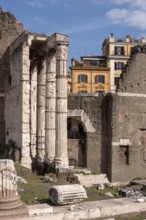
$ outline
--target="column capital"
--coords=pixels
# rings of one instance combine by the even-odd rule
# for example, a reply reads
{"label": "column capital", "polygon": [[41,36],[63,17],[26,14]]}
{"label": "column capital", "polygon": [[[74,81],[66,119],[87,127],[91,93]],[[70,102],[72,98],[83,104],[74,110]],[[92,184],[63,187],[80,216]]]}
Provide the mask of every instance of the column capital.
{"label": "column capital", "polygon": [[57,42],[55,46],[56,50],[56,59],[59,60],[67,60],[68,54],[68,43]]}

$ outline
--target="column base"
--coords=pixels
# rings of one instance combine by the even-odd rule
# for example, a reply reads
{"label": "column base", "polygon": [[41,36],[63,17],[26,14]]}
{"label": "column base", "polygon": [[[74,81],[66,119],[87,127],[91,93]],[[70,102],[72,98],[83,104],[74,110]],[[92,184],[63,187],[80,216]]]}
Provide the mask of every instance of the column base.
{"label": "column base", "polygon": [[64,158],[64,159],[57,157],[54,159],[55,169],[60,173],[68,172],[70,169],[68,163],[68,158]]}
{"label": "column base", "polygon": [[35,157],[35,160],[39,163],[43,163],[44,162],[44,158],[37,154]]}
{"label": "column base", "polygon": [[54,157],[47,158],[49,157],[45,156],[44,158],[44,162],[48,163],[49,164],[53,164],[54,162]]}
{"label": "column base", "polygon": [[32,161],[30,157],[22,157],[21,160],[21,165],[29,169],[32,169]]}
{"label": "column base", "polygon": [[13,198],[9,198],[1,199],[0,202],[0,219],[14,219],[27,217],[29,216],[28,214],[28,210],[26,206],[20,201],[20,198],[21,197],[17,196]]}

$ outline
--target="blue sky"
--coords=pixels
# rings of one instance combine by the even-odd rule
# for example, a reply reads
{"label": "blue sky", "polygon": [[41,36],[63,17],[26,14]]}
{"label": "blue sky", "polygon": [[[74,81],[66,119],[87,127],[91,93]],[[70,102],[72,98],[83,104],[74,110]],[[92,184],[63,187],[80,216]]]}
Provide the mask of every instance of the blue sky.
{"label": "blue sky", "polygon": [[74,58],[80,60],[80,56],[93,55],[102,55],[102,43],[104,39],[108,37],[110,33],[114,33],[116,38],[125,38],[128,33],[132,35],[134,39],[141,39],[141,37],[146,37],[146,0],[0,0],[0,5],[5,11],[9,11],[14,14],[18,21],[24,24],[24,29],[33,32],[46,34],[51,36],[54,32],[65,34],[69,36],[69,66],[71,58]]}

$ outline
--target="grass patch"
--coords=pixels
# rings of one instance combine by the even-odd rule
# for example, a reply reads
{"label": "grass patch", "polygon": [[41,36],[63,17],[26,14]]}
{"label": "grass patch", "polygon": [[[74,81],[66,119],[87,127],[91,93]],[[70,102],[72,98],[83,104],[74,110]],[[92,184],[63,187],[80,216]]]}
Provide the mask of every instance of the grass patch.
{"label": "grass patch", "polygon": [[143,213],[139,213],[131,214],[130,216],[130,214],[126,216],[122,216],[114,218],[117,220],[145,220],[146,218],[146,213],[145,212]]}
{"label": "grass patch", "polygon": [[43,176],[39,176],[33,173],[28,169],[23,167],[18,163],[15,163],[16,171],[17,171],[17,175],[23,178],[27,181],[27,184],[19,182],[19,180],[17,183],[19,191],[19,195],[20,195],[22,201],[26,204],[36,204],[40,203],[49,202],[48,192],[49,188],[53,185],[50,183],[46,183],[44,182],[44,178]]}
{"label": "grass patch", "polygon": [[120,198],[118,191],[118,188],[114,187],[107,187],[109,186],[105,187],[105,189],[101,190],[94,187],[88,188],[86,188],[87,193],[90,193],[88,194],[93,193],[94,193],[100,196],[105,196],[105,193],[110,192],[113,196],[115,198]]}

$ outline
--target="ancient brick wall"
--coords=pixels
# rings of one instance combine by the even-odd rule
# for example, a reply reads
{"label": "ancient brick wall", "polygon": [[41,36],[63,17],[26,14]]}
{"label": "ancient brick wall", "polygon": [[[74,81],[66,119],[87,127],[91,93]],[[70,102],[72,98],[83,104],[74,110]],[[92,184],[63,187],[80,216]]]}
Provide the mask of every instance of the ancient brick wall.
{"label": "ancient brick wall", "polygon": [[23,29],[23,25],[19,23],[13,15],[9,12],[4,12],[1,7],[0,10],[0,46],[1,44],[0,51],[0,92],[4,92],[6,80],[8,80],[9,70],[9,59],[8,50],[7,50],[9,45],[22,33]]}
{"label": "ancient brick wall", "polygon": [[[22,33],[23,29],[22,23],[21,25],[12,14],[8,12],[4,12],[1,7],[0,9],[0,54],[0,95],[3,96],[4,96],[5,91],[8,89],[7,87],[11,80],[9,75],[10,71],[9,60],[9,55],[8,46]],[[5,129],[4,110],[4,98],[0,98],[0,145],[2,145],[4,144],[5,136]],[[9,114],[10,116],[10,111]]]}
{"label": "ancient brick wall", "polygon": [[137,93],[146,93],[146,76],[145,71],[146,73],[146,67],[145,63],[146,55],[144,52],[140,52],[136,53],[133,53],[133,54],[129,60],[124,70],[123,69],[123,73],[121,76],[121,80],[120,78],[118,89],[117,87],[117,92]]}
{"label": "ancient brick wall", "polygon": [[[105,163],[105,170],[109,176],[112,181],[125,181],[133,178],[146,176],[146,64],[145,66],[146,54],[142,51],[137,52],[139,53],[134,53],[130,60],[122,78],[121,77],[117,94],[111,94],[106,97],[106,102],[103,106],[105,111],[102,113],[108,118],[107,123],[103,124],[104,130],[105,131],[101,133],[108,139],[104,143],[104,147],[108,146],[108,150],[106,150],[108,157],[108,161],[107,166]],[[105,106],[107,107],[105,110]]]}
{"label": "ancient brick wall", "polygon": [[91,169],[94,172],[98,173],[102,171],[102,166],[101,161],[102,163],[101,157],[103,157],[101,148],[102,146],[101,140],[102,136],[102,121],[101,117],[102,103],[104,96],[102,95],[97,96],[93,95],[80,96],[76,95],[72,95],[68,97],[68,109],[72,109],[74,110],[79,109],[83,109],[87,114],[92,124],[95,129],[95,132],[88,132],[88,127],[84,129],[86,129],[86,156],[85,154],[86,163],[87,167]]}
{"label": "ancient brick wall", "polygon": [[121,96],[116,94],[112,94],[108,101],[109,101],[108,116],[109,120],[106,128],[105,125],[105,131],[103,134],[107,141],[104,142],[104,147],[108,147],[107,156],[108,159],[106,168],[105,170],[108,174],[109,178],[113,181],[126,181],[133,178],[140,177],[144,177],[146,174],[146,160],[145,156],[146,148],[146,144],[145,140],[146,136],[146,97],[138,97],[132,96],[134,97]]}
{"label": "ancient brick wall", "polygon": [[4,113],[4,97],[0,97],[0,146],[4,145],[5,141],[5,132],[4,127],[5,129]]}

